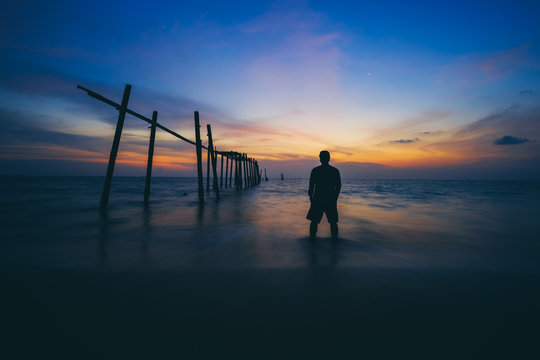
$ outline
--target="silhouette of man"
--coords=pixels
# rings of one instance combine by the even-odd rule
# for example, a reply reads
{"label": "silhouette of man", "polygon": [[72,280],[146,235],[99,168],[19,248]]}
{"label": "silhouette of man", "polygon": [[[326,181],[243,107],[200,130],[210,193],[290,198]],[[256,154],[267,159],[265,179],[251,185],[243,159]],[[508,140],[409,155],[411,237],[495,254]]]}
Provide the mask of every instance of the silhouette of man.
{"label": "silhouette of man", "polygon": [[321,165],[315,168],[311,171],[308,194],[310,199],[311,205],[306,218],[311,221],[310,228],[310,238],[315,238],[318,225],[322,219],[323,213],[325,213],[331,229],[332,238],[337,240],[338,232],[338,228],[337,224],[338,220],[337,201],[341,188],[341,182],[339,170],[329,164],[330,158],[330,153],[324,149],[319,155]]}

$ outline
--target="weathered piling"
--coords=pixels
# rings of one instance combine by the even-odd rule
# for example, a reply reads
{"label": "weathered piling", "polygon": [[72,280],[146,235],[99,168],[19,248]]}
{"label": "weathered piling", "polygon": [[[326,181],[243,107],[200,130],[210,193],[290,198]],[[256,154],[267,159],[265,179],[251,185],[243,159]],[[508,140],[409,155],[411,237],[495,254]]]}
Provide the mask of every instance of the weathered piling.
{"label": "weathered piling", "polygon": [[194,116],[195,127],[196,145],[197,169],[198,181],[198,189],[199,201],[201,204],[204,203],[204,187],[203,182],[202,159],[202,144],[200,134],[200,130],[199,115],[198,111],[194,111]]}
{"label": "weathered piling", "polygon": [[[253,180],[251,165],[252,166],[250,158],[246,158],[246,159],[248,166],[247,172],[248,176],[248,183],[251,188]],[[246,155],[247,157],[247,154]]]}
{"label": "weathered piling", "polygon": [[240,162],[237,154],[234,155],[235,161],[235,187],[237,190],[240,186],[240,176],[239,178],[240,170]]}
{"label": "weathered piling", "polygon": [[252,185],[251,169],[251,165],[250,160],[251,159],[247,158],[247,153],[246,155],[247,171],[248,187],[251,187]]}
{"label": "weathered piling", "polygon": [[[217,147],[214,147],[213,156],[213,165],[216,169],[217,171],[218,151]],[[219,181],[217,175],[216,177],[216,181],[219,185]]]}
{"label": "weathered piling", "polygon": [[229,177],[229,188],[233,188],[232,187],[233,169],[235,165],[234,162],[234,156],[231,152],[230,156],[231,162],[230,160],[231,166]]}
{"label": "weathered piling", "polygon": [[243,153],[239,155],[239,161],[241,165],[241,170],[240,174],[241,182],[241,188],[244,188],[245,184],[245,173],[244,175],[245,169],[244,158]]}
{"label": "weathered piling", "polygon": [[243,153],[244,171],[244,180],[245,188],[249,187],[249,180],[247,167],[248,165],[247,161],[247,157],[245,153]]}
{"label": "weathered piling", "polygon": [[257,161],[254,160],[254,167],[253,171],[254,169],[255,179],[255,185],[258,185],[260,183],[259,178],[260,180],[259,174]]}
{"label": "weathered piling", "polygon": [[252,157],[250,160],[250,166],[251,182],[251,186],[255,186],[256,182],[256,177],[254,169],[254,163]]}
{"label": "weathered piling", "polygon": [[208,193],[210,190],[210,152],[212,151],[210,146],[208,146],[207,149],[207,166],[206,189]]}
{"label": "weathered piling", "polygon": [[238,170],[238,187],[241,188],[243,187],[242,167],[242,162],[241,155],[239,154],[237,154]]}
{"label": "weathered piling", "polygon": [[151,130],[150,137],[148,155],[147,166],[144,195],[144,203],[147,205],[149,201],[150,192],[150,188],[152,168],[154,149],[156,129],[157,119],[158,114],[155,110],[152,115],[152,123],[150,127]]}
{"label": "weathered piling", "polygon": [[221,171],[220,178],[220,187],[222,190],[223,186],[223,164],[224,166],[223,154],[219,154],[221,155],[221,168],[220,173]]}
{"label": "weathered piling", "polygon": [[226,155],[226,165],[225,182],[225,188],[227,188],[228,181],[226,180],[228,180],[229,164],[229,155]]}
{"label": "weathered piling", "polygon": [[208,145],[208,149],[209,151],[212,164],[213,178],[213,188],[216,194],[217,199],[220,199],[220,191],[218,185],[217,173],[216,168],[216,163],[215,152],[214,150],[212,136],[211,127],[208,123],[207,125]]}
{"label": "weathered piling", "polygon": [[125,87],[121,104],[119,109],[119,113],[114,137],[109,159],[104,186],[101,199],[100,205],[101,209],[105,209],[108,204],[111,183],[120,140],[124,122],[128,104],[131,90],[131,85],[127,84]]}
{"label": "weathered piling", "polygon": [[232,153],[230,154],[231,158],[231,171],[229,175],[230,179],[229,180],[229,187],[231,188],[236,186],[236,163],[234,153]]}

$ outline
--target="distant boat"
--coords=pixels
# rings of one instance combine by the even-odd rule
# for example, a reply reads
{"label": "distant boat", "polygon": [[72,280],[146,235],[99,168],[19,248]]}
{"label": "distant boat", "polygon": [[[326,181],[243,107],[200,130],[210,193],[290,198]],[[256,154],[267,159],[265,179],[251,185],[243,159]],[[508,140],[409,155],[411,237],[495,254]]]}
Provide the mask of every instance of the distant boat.
{"label": "distant boat", "polygon": [[284,176],[282,172],[281,175],[281,180],[284,180]]}
{"label": "distant boat", "polygon": [[264,169],[265,175],[265,181],[268,181],[267,173],[266,172],[266,168]]}

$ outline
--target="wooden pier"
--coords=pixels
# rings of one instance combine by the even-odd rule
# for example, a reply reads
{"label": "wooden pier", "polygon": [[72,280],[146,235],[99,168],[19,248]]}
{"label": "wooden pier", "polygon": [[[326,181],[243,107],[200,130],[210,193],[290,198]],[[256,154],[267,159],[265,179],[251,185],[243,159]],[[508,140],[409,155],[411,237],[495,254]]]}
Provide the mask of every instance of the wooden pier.
{"label": "wooden pier", "polygon": [[[115,108],[118,112],[118,118],[114,137],[109,159],[100,205],[101,210],[105,210],[108,205],[111,184],[117,155],[125,118],[127,113],[150,124],[150,135],[144,194],[144,204],[149,205],[152,168],[156,130],[158,128],[183,141],[195,146],[196,159],[197,163],[198,193],[200,205],[204,204],[204,187],[202,161],[202,149],[207,150],[207,192],[210,192],[210,171],[212,171],[213,179],[212,187],[218,201],[221,197],[220,192],[224,188],[233,188],[233,170],[234,172],[234,188],[239,189],[246,188],[260,184],[261,180],[261,174],[258,163],[255,159],[249,158],[247,154],[234,151],[218,151],[213,142],[211,125],[207,123],[207,133],[208,141],[207,146],[203,145],[201,140],[199,115],[198,111],[194,111],[195,142],[158,123],[158,112],[154,110],[151,119],[140,114],[128,108],[129,99],[132,87],[128,83],[125,87],[121,103],[119,104],[93,91],[78,85],[77,88],[83,90],[89,95]],[[221,155],[221,161],[220,174],[218,179],[217,162]],[[225,163],[225,183],[223,176],[223,169]]]}

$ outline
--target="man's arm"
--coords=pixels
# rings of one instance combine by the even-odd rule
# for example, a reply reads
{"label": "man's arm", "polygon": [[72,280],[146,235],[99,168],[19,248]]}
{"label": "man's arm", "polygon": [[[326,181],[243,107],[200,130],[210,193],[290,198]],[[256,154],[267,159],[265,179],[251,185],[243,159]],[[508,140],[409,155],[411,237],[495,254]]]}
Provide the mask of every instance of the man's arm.
{"label": "man's arm", "polygon": [[311,172],[309,182],[308,196],[309,196],[311,202],[313,195],[315,183],[314,174],[314,168]]}
{"label": "man's arm", "polygon": [[341,187],[341,181],[340,174],[339,170],[336,169],[337,175],[336,193],[336,202],[338,198],[340,193]]}

